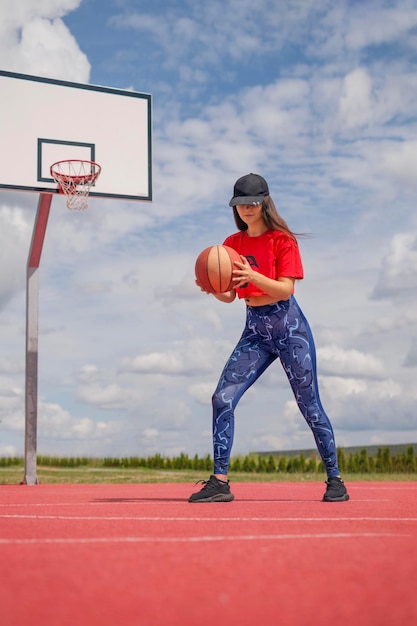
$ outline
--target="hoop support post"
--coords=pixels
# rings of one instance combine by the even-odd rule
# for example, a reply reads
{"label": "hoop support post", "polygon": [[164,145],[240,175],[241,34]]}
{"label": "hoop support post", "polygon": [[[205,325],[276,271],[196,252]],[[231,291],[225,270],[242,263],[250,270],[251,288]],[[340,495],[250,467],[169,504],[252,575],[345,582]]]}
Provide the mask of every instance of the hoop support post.
{"label": "hoop support post", "polygon": [[27,265],[26,300],[26,361],[25,384],[25,467],[23,484],[31,485],[38,484],[37,471],[37,420],[38,398],[38,335],[39,267],[52,198],[52,194],[40,193]]}

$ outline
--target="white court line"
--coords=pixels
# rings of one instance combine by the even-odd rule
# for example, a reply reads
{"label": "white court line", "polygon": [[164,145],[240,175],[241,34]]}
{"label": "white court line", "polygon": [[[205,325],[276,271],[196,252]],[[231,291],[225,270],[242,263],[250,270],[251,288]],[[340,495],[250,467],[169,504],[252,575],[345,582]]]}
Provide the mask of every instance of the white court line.
{"label": "white court line", "polygon": [[260,535],[222,536],[164,537],[135,537],[83,538],[56,538],[24,539],[0,539],[0,545],[66,544],[123,543],[188,543],[236,541],[260,541],[264,540],[269,541],[297,539],[315,539],[354,538],[409,537],[409,535],[402,535],[390,533],[337,533],[331,534],[327,533],[309,534],[301,534]]}
{"label": "white court line", "polygon": [[240,522],[256,521],[263,522],[282,522],[299,521],[303,522],[307,521],[312,522],[364,521],[409,522],[417,522],[417,518],[387,517],[304,517],[196,517],[174,517],[152,516],[78,516],[46,515],[0,514],[0,519],[60,520],[105,521],[176,521],[185,522],[189,521],[193,522],[197,521],[202,522],[231,522],[235,521]]}
{"label": "white court line", "polygon": [[[388,485],[384,485],[381,483],[377,483],[373,485],[367,484],[362,483],[361,485],[357,485],[357,490],[367,490],[365,489],[372,490],[370,489],[377,490],[393,490],[397,491],[415,489],[417,488],[417,481],[406,481],[406,483],[401,485],[393,485],[395,484]],[[356,482],[349,482],[349,486],[354,486]]]}

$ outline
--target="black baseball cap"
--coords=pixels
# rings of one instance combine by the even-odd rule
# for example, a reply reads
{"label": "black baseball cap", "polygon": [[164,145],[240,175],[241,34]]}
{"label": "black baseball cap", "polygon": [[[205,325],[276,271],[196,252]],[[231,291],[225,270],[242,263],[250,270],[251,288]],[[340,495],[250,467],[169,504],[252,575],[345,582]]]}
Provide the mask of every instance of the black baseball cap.
{"label": "black baseball cap", "polygon": [[251,173],[250,174],[243,176],[237,180],[234,186],[234,194],[228,205],[232,207],[241,204],[253,204],[262,202],[265,196],[269,195],[269,189],[266,181],[262,176]]}

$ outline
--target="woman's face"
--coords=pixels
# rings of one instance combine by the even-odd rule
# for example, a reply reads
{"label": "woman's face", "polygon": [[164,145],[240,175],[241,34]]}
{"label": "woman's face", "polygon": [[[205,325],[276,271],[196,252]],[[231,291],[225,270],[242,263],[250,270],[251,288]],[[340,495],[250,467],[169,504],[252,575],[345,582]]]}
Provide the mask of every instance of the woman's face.
{"label": "woman's face", "polygon": [[235,205],[239,216],[242,221],[251,226],[252,226],[262,221],[263,223],[262,207],[262,203],[256,204],[249,204]]}

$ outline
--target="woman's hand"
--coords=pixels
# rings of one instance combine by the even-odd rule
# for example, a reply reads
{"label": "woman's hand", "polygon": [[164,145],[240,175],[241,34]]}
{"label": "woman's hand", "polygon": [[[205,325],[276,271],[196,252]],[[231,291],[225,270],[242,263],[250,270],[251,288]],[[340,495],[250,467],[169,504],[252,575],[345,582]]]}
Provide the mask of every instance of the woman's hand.
{"label": "woman's hand", "polygon": [[229,303],[233,302],[236,296],[236,293],[234,289],[231,290],[227,292],[217,293],[208,292],[208,291],[204,289],[198,281],[196,278],[195,282],[202,292],[207,294],[208,295],[213,295],[217,299],[222,302]]}
{"label": "woman's hand", "polygon": [[211,292],[206,291],[203,286],[199,283],[197,279],[196,278],[195,283],[200,289],[200,290],[208,295],[211,295]]}
{"label": "woman's hand", "polygon": [[253,282],[253,276],[255,273],[249,264],[247,258],[240,254],[241,258],[241,262],[236,261],[234,262],[235,268],[233,271],[234,288],[242,286],[250,282]]}

